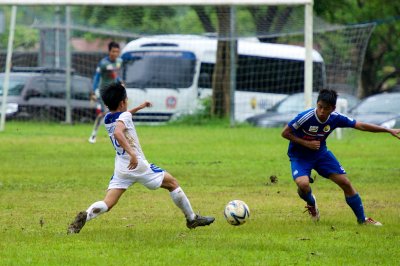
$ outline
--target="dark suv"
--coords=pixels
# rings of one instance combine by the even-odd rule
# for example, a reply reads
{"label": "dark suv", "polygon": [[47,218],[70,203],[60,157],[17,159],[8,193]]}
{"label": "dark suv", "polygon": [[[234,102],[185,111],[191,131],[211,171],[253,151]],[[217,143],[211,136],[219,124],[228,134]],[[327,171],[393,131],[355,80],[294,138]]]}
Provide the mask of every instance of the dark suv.
{"label": "dark suv", "polygon": [[[66,98],[66,76],[65,71],[61,69],[41,68],[13,68],[10,73],[9,86],[7,101],[7,111],[6,118],[25,119],[50,120],[56,120],[61,121],[65,120],[65,111],[67,103]],[[73,121],[77,121],[84,122],[93,120],[96,115],[96,105],[90,101],[89,97],[91,90],[91,81],[89,78],[73,74],[71,81],[71,111]],[[0,106],[2,101],[3,91],[3,85],[5,73],[0,73]]]}

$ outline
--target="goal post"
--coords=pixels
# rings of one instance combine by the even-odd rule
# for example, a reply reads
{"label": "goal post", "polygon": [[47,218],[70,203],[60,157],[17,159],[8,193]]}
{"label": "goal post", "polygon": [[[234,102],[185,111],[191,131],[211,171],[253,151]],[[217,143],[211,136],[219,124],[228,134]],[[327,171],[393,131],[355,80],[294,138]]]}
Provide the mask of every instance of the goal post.
{"label": "goal post", "polygon": [[[134,100],[143,101],[142,94],[153,95],[148,100],[156,98],[159,102],[151,108],[154,116],[170,118],[170,114],[180,114],[180,108],[190,110],[204,97],[208,98],[215,87],[214,82],[229,84],[231,103],[231,120],[244,121],[245,115],[260,114],[287,95],[299,92],[305,93],[305,107],[311,106],[311,92],[326,87],[356,95],[363,57],[373,27],[332,25],[313,15],[313,0],[214,0],[174,0],[170,1],[158,0],[137,0],[93,1],[67,0],[63,1],[25,0],[16,1],[0,0],[0,4],[9,22],[11,5],[18,8],[14,42],[11,46],[13,67],[40,67],[54,64],[71,70],[74,75],[92,79],[96,65],[107,53],[106,43],[114,39],[121,44],[121,54],[127,61],[124,75],[131,104],[139,104]],[[223,71],[216,71],[216,66],[217,42],[224,41],[228,44],[231,39],[237,41],[223,58],[227,60]],[[3,40],[0,45],[0,87],[4,81],[6,45]],[[222,10],[234,20],[220,22],[218,16]],[[150,111],[146,109],[138,113],[136,117],[146,121],[143,115]],[[224,24],[224,35],[219,35],[218,24]],[[71,12],[71,26],[67,21],[67,6]],[[150,76],[159,76],[165,80],[152,81]],[[141,63],[147,71],[138,72],[137,68]],[[192,98],[187,97],[188,88],[193,89]],[[63,111],[57,116],[69,121]],[[57,87],[56,98],[63,94]],[[64,86],[64,96],[69,97],[67,93]],[[216,75],[223,72],[223,78]],[[161,104],[164,110],[156,108]],[[7,24],[7,31],[12,28]]]}
{"label": "goal post", "polygon": [[[200,6],[239,6],[282,5],[304,5],[305,8],[304,13],[305,18],[304,33],[305,52],[304,59],[304,81],[305,107],[311,106],[312,80],[313,76],[312,48],[312,16],[313,0],[281,0],[277,1],[267,0],[212,0],[146,0],[122,0],[112,1],[104,0],[100,1],[80,0],[32,0],[22,0],[17,3],[14,1],[0,0],[0,5],[36,6],[40,5],[59,6],[73,6],[77,5],[92,6],[167,6],[175,5],[188,6],[202,5]],[[230,84],[230,114],[231,125],[233,125],[235,120],[235,102],[236,66],[235,60],[230,60],[230,76],[231,80]],[[68,87],[71,82],[68,77],[66,83],[67,84],[66,99],[67,104],[66,108],[65,119],[67,123],[71,123],[71,111],[69,95],[71,93]],[[67,42],[66,49],[66,54],[69,58],[65,59],[67,72],[68,74],[71,69],[71,64],[70,55],[67,54],[70,47]],[[4,130],[5,113],[3,104],[1,116],[1,121],[0,130]],[[235,23],[231,21],[232,30],[230,28],[231,38],[235,38],[236,34],[235,29]],[[230,58],[233,59],[237,56],[237,51],[230,49]],[[66,32],[68,37],[70,25],[66,25]],[[3,91],[6,92],[8,88],[5,85]],[[233,12],[231,18],[235,17]],[[6,81],[7,75],[9,69],[6,73]],[[234,9],[230,9],[234,12]]]}
{"label": "goal post", "polygon": [[14,6],[12,8],[10,22],[10,26],[8,42],[7,49],[6,63],[5,70],[5,76],[3,86],[2,101],[1,110],[0,127],[0,131],[4,131],[5,127],[5,123],[7,104],[7,99],[9,83],[9,76],[11,65],[13,43],[14,37],[14,33],[16,17],[17,8],[18,7]]}

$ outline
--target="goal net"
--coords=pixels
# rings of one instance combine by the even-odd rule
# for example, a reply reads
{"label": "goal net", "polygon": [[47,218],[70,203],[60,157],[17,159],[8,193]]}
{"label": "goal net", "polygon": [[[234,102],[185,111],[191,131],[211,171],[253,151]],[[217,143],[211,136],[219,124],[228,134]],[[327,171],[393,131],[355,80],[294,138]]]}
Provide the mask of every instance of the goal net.
{"label": "goal net", "polygon": [[[7,93],[7,99],[0,101],[6,104],[2,117],[15,120],[35,119],[49,121],[92,122],[96,115],[96,103],[90,101],[89,96],[93,86],[93,75],[100,60],[108,54],[107,45],[111,40],[120,43],[123,65],[120,74],[127,87],[130,106],[135,106],[146,100],[153,102],[153,107],[137,114],[134,119],[138,121],[167,121],[180,115],[193,113],[210,103],[215,113],[230,114],[235,121],[243,121],[249,117],[263,112],[288,95],[305,91],[306,56],[305,41],[305,4],[312,4],[312,1],[220,1],[221,7],[212,1],[170,1],[168,6],[163,0],[149,1],[143,5],[129,5],[137,1],[103,1],[101,6],[97,1],[41,1],[21,1],[17,7]],[[324,87],[332,88],[342,92],[357,95],[364,54],[373,25],[331,25],[314,16],[313,50],[310,55],[313,68],[309,91],[316,91]],[[0,1],[3,27],[0,44],[0,97],[4,98],[7,54],[12,12],[11,1]],[[69,68],[72,73],[68,82]]]}

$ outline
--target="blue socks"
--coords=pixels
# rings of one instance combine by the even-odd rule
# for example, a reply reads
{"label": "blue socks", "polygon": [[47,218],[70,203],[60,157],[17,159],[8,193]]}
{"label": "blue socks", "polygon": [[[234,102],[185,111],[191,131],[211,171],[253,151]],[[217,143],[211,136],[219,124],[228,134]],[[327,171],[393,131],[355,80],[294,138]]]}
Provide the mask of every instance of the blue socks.
{"label": "blue socks", "polygon": [[364,209],[362,203],[362,201],[358,193],[354,195],[349,197],[345,197],[347,203],[351,208],[356,216],[359,223],[363,223],[365,222],[365,218]]}
{"label": "blue socks", "polygon": [[307,204],[311,206],[315,206],[315,200],[313,196],[312,197],[312,192],[311,188],[309,192],[305,194],[299,189],[297,190],[298,194],[303,200],[307,202]]}

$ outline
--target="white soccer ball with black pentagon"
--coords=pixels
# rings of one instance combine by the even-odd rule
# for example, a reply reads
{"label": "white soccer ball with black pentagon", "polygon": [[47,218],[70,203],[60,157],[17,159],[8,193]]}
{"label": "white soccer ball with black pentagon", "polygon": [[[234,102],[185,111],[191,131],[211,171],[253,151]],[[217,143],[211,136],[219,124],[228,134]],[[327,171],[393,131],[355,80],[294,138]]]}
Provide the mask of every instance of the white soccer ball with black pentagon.
{"label": "white soccer ball with black pentagon", "polygon": [[232,200],[225,206],[224,215],[228,223],[232,225],[237,226],[244,224],[250,216],[250,212],[249,208],[245,202],[241,200]]}

